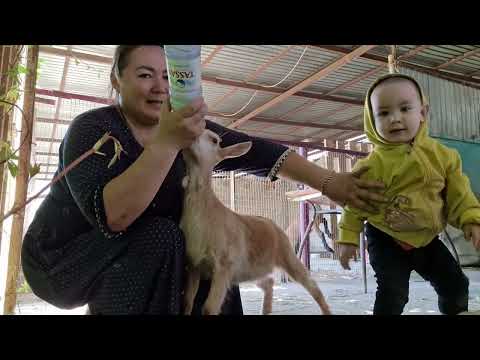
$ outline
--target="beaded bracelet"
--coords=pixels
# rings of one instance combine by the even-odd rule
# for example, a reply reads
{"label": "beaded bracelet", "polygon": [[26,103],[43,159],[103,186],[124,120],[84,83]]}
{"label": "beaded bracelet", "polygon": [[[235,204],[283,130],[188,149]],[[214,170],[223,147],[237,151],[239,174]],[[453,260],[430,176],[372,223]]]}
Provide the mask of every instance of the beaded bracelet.
{"label": "beaded bracelet", "polygon": [[324,194],[325,196],[325,189],[329,182],[334,178],[335,174],[336,173],[331,173],[331,174],[325,177],[322,182],[319,189],[323,196]]}
{"label": "beaded bracelet", "polygon": [[283,164],[287,158],[289,154],[290,154],[295,151],[291,148],[289,148],[279,157],[269,173],[267,177],[268,178],[272,181],[276,181],[278,173]]}

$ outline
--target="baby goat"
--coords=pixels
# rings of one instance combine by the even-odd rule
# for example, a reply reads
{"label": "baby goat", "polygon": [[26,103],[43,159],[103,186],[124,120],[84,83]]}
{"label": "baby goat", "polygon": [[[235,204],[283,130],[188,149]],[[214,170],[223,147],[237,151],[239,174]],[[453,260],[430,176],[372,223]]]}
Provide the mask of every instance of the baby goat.
{"label": "baby goat", "polygon": [[273,288],[273,280],[270,276],[276,266],[281,268],[293,279],[305,287],[319,305],[323,314],[330,314],[329,308],[320,289],[295,254],[285,233],[272,221],[263,217],[240,215],[230,210],[219,201],[211,187],[212,172],[216,164],[225,159],[242,156],[250,150],[252,142],[245,142],[222,148],[220,146],[221,138],[212,131],[206,130],[190,148],[184,150],[183,154],[187,168],[187,176],[184,180],[185,195],[180,226],[185,235],[188,263],[188,278],[185,293],[185,314],[191,314],[194,300],[198,289],[200,278],[211,279],[211,288],[205,304],[202,310],[202,314],[219,314],[227,292],[231,285],[247,281],[259,280],[258,284],[264,291],[263,314],[271,313]]}

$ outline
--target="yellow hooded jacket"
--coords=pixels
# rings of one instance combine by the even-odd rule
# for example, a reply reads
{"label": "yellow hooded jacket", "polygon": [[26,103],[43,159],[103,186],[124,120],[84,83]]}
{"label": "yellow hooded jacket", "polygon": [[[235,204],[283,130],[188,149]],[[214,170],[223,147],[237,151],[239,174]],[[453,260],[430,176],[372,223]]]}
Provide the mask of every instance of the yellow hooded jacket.
{"label": "yellow hooded jacket", "polygon": [[374,215],[346,206],[339,225],[340,231],[338,243],[358,245],[360,236],[365,219],[371,224],[394,238],[415,248],[427,246],[445,227],[447,222],[453,226],[459,228],[468,223],[480,223],[480,204],[471,189],[469,179],[462,172],[461,160],[457,151],[449,148],[428,136],[426,119],[422,123],[412,144],[395,144],[387,142],[376,131],[371,109],[370,96],[376,85],[387,77],[404,77],[414,82],[422,94],[420,86],[413,78],[398,74],[391,74],[377,80],[368,90],[364,110],[364,126],[367,137],[374,145],[374,150],[367,158],[359,160],[354,166],[354,170],[367,166],[371,168],[361,177],[364,179],[382,181],[386,187],[385,196],[389,199],[388,203],[380,207],[380,213]]}

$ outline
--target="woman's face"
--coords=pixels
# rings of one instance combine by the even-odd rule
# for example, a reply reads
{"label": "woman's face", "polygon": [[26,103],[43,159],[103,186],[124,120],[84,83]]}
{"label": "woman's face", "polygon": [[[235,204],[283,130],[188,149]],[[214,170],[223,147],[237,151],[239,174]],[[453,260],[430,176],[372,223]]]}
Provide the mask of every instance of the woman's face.
{"label": "woman's face", "polygon": [[119,92],[121,99],[121,105],[124,112],[133,120],[139,124],[144,125],[154,125],[158,123],[161,106],[163,102],[168,100],[168,93],[169,89],[165,55],[163,48],[159,46],[142,46],[135,49],[127,55],[127,62],[119,77],[114,77],[112,83],[115,89]]}

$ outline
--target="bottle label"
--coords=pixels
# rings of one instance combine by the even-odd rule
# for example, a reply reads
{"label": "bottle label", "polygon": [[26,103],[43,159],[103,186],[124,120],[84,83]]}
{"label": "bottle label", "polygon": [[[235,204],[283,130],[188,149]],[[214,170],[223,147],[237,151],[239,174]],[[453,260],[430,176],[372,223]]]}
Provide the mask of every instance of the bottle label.
{"label": "bottle label", "polygon": [[173,56],[167,57],[170,93],[170,101],[173,109],[176,110],[186,105],[196,98],[201,97],[202,96],[201,75],[201,65],[200,56],[190,59],[184,59],[176,58]]}

